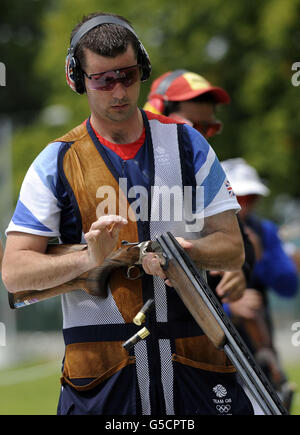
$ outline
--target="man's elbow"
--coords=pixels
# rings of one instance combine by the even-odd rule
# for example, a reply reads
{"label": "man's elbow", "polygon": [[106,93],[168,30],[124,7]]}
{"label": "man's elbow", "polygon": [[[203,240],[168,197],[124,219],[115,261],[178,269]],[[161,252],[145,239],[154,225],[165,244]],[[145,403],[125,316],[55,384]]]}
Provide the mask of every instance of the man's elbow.
{"label": "man's elbow", "polygon": [[239,259],[239,266],[240,268],[244,265],[246,257],[245,259],[245,253],[244,246],[242,245],[240,254]]}
{"label": "man's elbow", "polygon": [[8,273],[7,274],[4,268],[2,268],[2,272],[1,274],[2,280],[7,291],[11,293],[13,293],[13,292],[17,290],[15,290],[13,281]]}
{"label": "man's elbow", "polygon": [[245,262],[245,251],[244,246],[242,241],[236,243],[233,249],[234,253],[234,255],[232,259],[231,268],[234,269],[238,269],[242,268],[242,267]]}
{"label": "man's elbow", "polygon": [[5,262],[3,262],[2,267],[1,273],[1,277],[5,287],[8,292],[12,293],[16,292],[20,290],[17,284],[17,280],[16,271],[10,268],[5,265]]}

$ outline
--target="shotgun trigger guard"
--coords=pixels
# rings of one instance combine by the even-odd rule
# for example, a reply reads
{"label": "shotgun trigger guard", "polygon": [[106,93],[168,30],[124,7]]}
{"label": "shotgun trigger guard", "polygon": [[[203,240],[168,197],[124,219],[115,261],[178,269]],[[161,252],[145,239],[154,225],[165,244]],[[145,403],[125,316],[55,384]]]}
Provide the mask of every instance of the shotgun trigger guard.
{"label": "shotgun trigger guard", "polygon": [[128,249],[134,248],[138,248],[139,250],[139,257],[137,261],[132,265],[127,267],[126,273],[125,275],[127,279],[131,280],[135,280],[141,278],[144,274],[144,272],[142,268],[141,268],[143,256],[144,256],[151,245],[151,241],[141,242],[142,243],[136,242],[129,242],[125,240],[124,239],[121,243],[122,246],[124,246],[128,247]]}
{"label": "shotgun trigger guard", "polygon": [[144,275],[144,272],[139,265],[135,264],[128,267],[126,273],[126,278],[130,280],[136,280],[140,278]]}

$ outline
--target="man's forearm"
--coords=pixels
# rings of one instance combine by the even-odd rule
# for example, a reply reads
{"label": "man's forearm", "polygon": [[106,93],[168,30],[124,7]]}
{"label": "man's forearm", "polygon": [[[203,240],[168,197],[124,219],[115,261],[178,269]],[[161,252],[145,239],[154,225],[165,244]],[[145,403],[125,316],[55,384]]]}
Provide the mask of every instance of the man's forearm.
{"label": "man's forearm", "polygon": [[241,268],[244,262],[244,250],[242,240],[238,237],[234,238],[230,235],[225,234],[217,231],[202,238],[192,241],[192,247],[187,251],[195,262],[199,268],[207,270],[235,270]]}
{"label": "man's forearm", "polygon": [[198,267],[207,270],[224,270],[222,271],[235,270],[241,268],[244,262],[245,256],[243,240],[236,216],[234,212],[230,210],[205,218],[204,225],[202,232],[202,237],[196,240],[192,241],[192,245],[188,250],[190,256],[196,263]]}
{"label": "man's forearm", "polygon": [[15,252],[8,260],[3,262],[3,274],[2,279],[8,291],[12,292],[16,292],[24,290],[42,290],[60,285],[73,279],[86,272],[91,268],[87,250],[78,252],[73,252],[58,256],[26,250]]}
{"label": "man's forearm", "polygon": [[[92,224],[89,231],[84,235],[89,249],[81,250],[81,245],[77,245],[76,252],[68,252],[61,255],[53,255],[46,252],[49,238],[20,232],[11,232],[8,234],[2,268],[2,279],[8,291],[15,292],[29,290],[42,290],[59,286],[72,280],[102,264],[105,259],[115,248],[121,228],[127,224],[127,220],[120,216],[112,215],[104,215]],[[74,245],[72,250],[76,249]]]}

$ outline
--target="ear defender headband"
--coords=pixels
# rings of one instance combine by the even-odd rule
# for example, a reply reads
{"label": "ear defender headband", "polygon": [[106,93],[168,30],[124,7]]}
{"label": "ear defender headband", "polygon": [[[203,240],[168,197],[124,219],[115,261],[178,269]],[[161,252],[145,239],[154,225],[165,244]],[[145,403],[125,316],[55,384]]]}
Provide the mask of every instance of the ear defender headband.
{"label": "ear defender headband", "polygon": [[84,23],[78,30],[72,39],[66,58],[65,64],[66,80],[72,90],[79,94],[85,93],[84,77],[79,64],[78,60],[76,60],[75,53],[78,43],[84,35],[97,26],[105,24],[114,24],[119,25],[129,30],[137,40],[139,44],[138,60],[141,65],[142,73],[141,81],[145,81],[149,78],[151,71],[151,65],[149,57],[146,50],[133,29],[128,23],[116,17],[106,16],[98,16],[92,18]]}
{"label": "ear defender headband", "polygon": [[155,91],[151,93],[149,98],[147,102],[144,107],[144,109],[154,112],[158,114],[164,114],[165,110],[165,105],[168,100],[166,96],[167,91],[174,81],[177,78],[189,71],[183,69],[179,69],[174,71],[165,77],[160,83]]}

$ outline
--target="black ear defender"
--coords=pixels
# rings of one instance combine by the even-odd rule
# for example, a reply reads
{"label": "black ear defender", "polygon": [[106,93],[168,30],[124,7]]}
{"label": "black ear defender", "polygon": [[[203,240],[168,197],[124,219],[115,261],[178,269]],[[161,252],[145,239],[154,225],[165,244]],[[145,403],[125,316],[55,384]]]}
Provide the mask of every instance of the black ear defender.
{"label": "black ear defender", "polygon": [[138,62],[141,66],[142,72],[141,81],[144,81],[148,79],[151,73],[152,68],[148,54],[146,50],[133,29],[128,23],[116,17],[106,16],[96,16],[87,21],[81,26],[73,37],[66,57],[65,66],[66,80],[71,89],[75,92],[79,94],[85,93],[84,77],[78,61],[75,56],[75,52],[77,45],[81,38],[93,28],[103,24],[115,24],[126,28],[132,33],[139,43]]}

